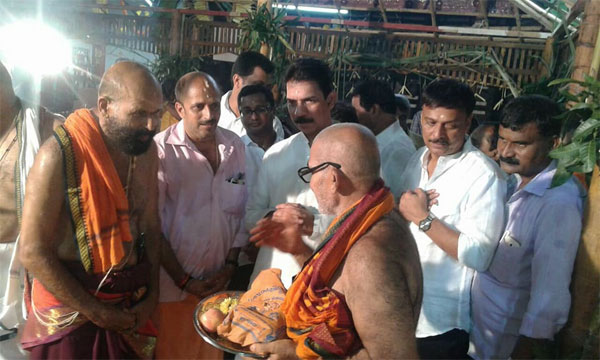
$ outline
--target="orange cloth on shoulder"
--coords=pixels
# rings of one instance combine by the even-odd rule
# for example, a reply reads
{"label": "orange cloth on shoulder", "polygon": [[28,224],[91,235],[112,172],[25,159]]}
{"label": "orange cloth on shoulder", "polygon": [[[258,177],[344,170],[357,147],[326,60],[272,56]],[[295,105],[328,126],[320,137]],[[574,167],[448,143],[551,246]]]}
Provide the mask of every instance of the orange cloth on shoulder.
{"label": "orange cloth on shoulder", "polygon": [[[113,266],[117,265],[124,259],[124,250],[123,243],[132,241],[129,225],[129,214],[128,201],[122,184],[103,139],[100,127],[90,110],[80,109],[69,116],[64,124],[71,146],[64,154],[67,186],[68,204],[83,265],[87,272],[96,274],[105,273]],[[68,170],[68,166],[75,167],[74,173]]]}
{"label": "orange cloth on shoulder", "polygon": [[343,295],[330,288],[328,284],[332,277],[351,248],[373,225],[394,208],[394,199],[388,188],[384,187],[383,181],[379,180],[365,196],[333,221],[326,233],[321,247],[306,264],[292,284],[286,295],[282,308],[286,320],[287,334],[296,344],[296,353],[301,359],[332,358],[342,357],[350,355],[360,347],[360,340],[353,325],[352,316]]}

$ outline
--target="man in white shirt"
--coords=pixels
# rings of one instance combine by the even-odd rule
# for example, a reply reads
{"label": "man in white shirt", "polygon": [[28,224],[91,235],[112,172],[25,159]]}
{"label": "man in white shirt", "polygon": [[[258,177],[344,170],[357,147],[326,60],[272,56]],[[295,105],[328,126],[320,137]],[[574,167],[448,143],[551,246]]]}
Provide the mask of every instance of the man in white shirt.
{"label": "man in white shirt", "polygon": [[[484,271],[489,265],[504,226],[504,204],[507,182],[496,164],[466,140],[466,133],[470,125],[475,102],[473,93],[467,85],[448,79],[433,81],[424,91],[421,124],[425,146],[415,153],[409,161],[401,180],[402,194],[399,207],[400,212],[410,223],[410,229],[417,243],[423,271],[424,291],[423,302],[416,334],[419,354],[422,359],[443,358],[466,358],[470,325],[470,290],[474,271]],[[428,211],[426,191],[435,189],[439,195],[438,204]]]}
{"label": "man in white shirt", "polygon": [[382,177],[385,183],[390,189],[395,197],[399,197],[401,191],[399,181],[402,173],[411,156],[416,150],[412,141],[402,128],[396,118],[396,101],[392,88],[386,83],[379,80],[367,80],[356,84],[352,94],[352,104],[356,111],[359,123],[369,128],[376,136],[381,158]]}
{"label": "man in white shirt", "polygon": [[[274,67],[270,60],[261,54],[253,51],[248,51],[240,54],[234,64],[232,70],[232,79],[233,89],[224,94],[221,99],[221,113],[218,125],[235,133],[241,137],[247,133],[242,123],[238,103],[238,97],[241,90],[244,86],[258,84],[264,85],[270,88],[272,84],[272,78]],[[273,119],[273,126],[278,136],[284,137],[284,131],[280,120],[276,116]]]}
{"label": "man in white shirt", "polygon": [[240,92],[238,96],[238,101],[241,117],[241,121],[246,132],[241,138],[246,147],[246,184],[249,194],[251,193],[257,177],[264,154],[272,145],[284,139],[283,137],[277,134],[272,125],[274,117],[274,108],[275,104],[273,96],[270,90],[265,85],[246,85]]}
{"label": "man in white shirt", "polygon": [[[291,119],[301,131],[291,137],[275,144],[265,153],[256,183],[247,205],[245,221],[247,228],[253,228],[259,220],[266,216],[269,220],[250,231],[257,236],[266,236],[277,237],[283,231],[299,231],[303,234],[305,243],[314,250],[318,244],[322,233],[329,224],[331,217],[318,214],[316,198],[310,187],[297,176],[298,169],[307,165],[312,141],[320,131],[331,124],[330,112],[336,101],[336,94],[333,88],[331,73],[327,65],[316,59],[305,58],[296,60],[288,69],[285,78],[288,109]],[[251,281],[263,270],[269,268],[278,268],[282,270],[281,280],[285,286],[289,288],[293,276],[297,274],[301,267],[292,255],[280,251],[271,247],[260,247]],[[297,227],[284,226],[293,222]]]}

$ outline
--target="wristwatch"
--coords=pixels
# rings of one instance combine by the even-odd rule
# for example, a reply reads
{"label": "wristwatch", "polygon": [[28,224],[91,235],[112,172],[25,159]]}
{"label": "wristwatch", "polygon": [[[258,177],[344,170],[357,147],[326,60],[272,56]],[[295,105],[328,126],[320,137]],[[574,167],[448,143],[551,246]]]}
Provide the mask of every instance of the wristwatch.
{"label": "wristwatch", "polygon": [[432,222],[435,218],[430,212],[427,217],[424,219],[420,221],[418,226],[421,231],[425,232],[429,230]]}

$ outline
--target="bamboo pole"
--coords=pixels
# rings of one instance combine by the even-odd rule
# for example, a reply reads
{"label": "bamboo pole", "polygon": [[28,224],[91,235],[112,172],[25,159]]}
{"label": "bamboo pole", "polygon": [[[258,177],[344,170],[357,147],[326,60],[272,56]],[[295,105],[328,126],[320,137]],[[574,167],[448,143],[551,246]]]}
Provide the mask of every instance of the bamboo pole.
{"label": "bamboo pole", "polygon": [[[582,235],[574,267],[571,286],[572,302],[569,319],[560,337],[561,351],[563,357],[572,357],[572,354],[584,352],[585,358],[599,358],[599,345],[598,334],[591,333],[592,321],[599,308],[600,274],[600,220],[600,172],[597,163],[591,179],[585,210]],[[576,51],[575,66],[572,78],[576,80],[582,80],[584,74],[594,72],[594,77],[598,77],[598,64],[600,60],[600,1],[594,0],[588,2],[585,9]],[[570,91],[579,91],[579,88],[572,87]],[[596,330],[598,325],[596,317]]]}

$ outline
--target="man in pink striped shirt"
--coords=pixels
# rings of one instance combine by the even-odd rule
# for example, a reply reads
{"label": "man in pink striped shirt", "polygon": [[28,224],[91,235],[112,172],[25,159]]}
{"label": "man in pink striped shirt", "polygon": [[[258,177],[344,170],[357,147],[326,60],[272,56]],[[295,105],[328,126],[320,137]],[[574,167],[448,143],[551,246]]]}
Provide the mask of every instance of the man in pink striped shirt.
{"label": "man in pink striped shirt", "polygon": [[157,312],[159,335],[156,358],[214,358],[220,356],[196,334],[192,324],[193,311],[197,303],[205,296],[224,289],[236,269],[239,249],[247,243],[247,236],[243,222],[247,191],[245,183],[245,144],[232,132],[217,126],[220,113],[220,92],[214,80],[207,74],[200,72],[192,72],[183,76],[176,85],[176,109],[183,120],[155,136],[160,160],[159,173],[159,207],[163,233],[159,305]]}

